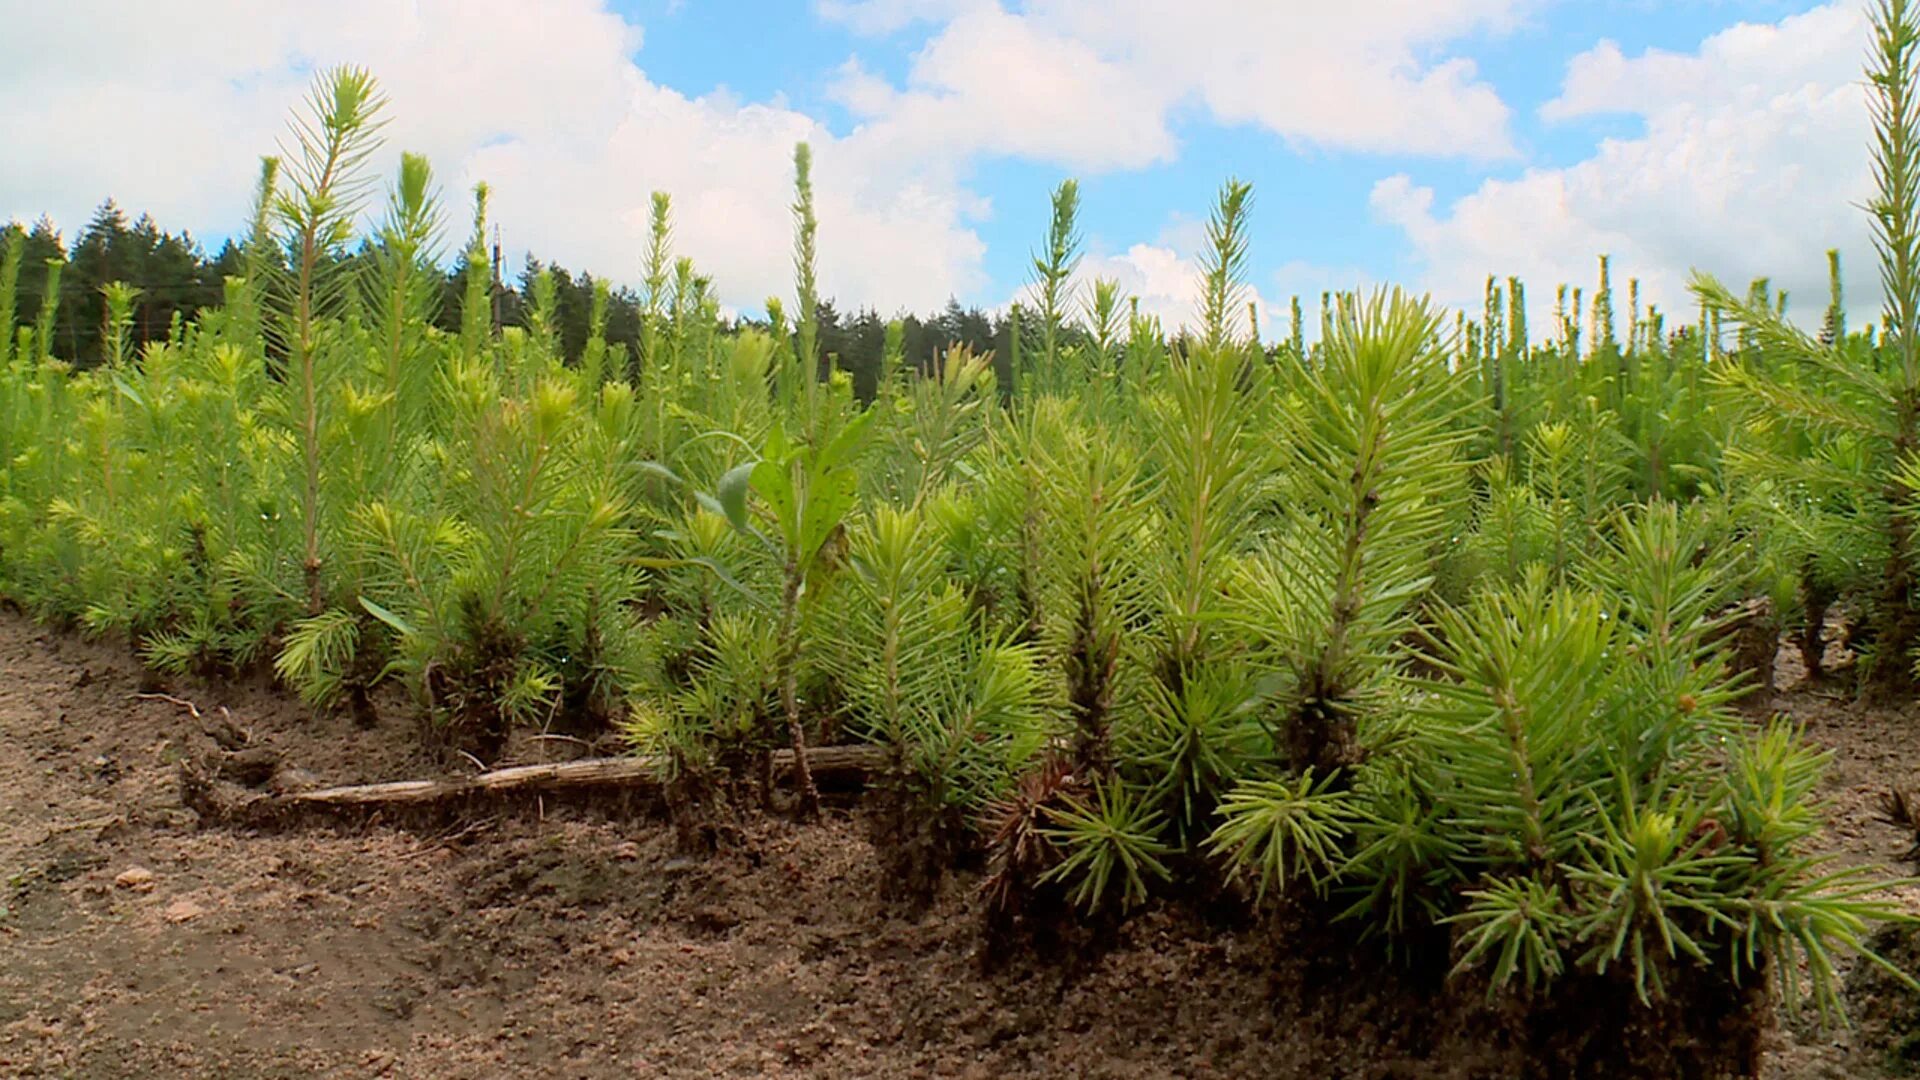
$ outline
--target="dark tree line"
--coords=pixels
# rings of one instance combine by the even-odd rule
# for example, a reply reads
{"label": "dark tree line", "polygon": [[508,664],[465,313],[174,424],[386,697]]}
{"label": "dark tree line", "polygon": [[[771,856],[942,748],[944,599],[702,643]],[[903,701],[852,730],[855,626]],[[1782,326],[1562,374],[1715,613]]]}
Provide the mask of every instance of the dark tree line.
{"label": "dark tree line", "polygon": [[16,296],[15,325],[31,325],[45,302],[50,262],[61,263],[57,315],[51,347],[56,356],[82,364],[93,364],[101,356],[105,303],[102,287],[117,280],[140,288],[132,331],[137,342],[166,339],[173,317],[191,318],[201,309],[221,302],[225,276],[239,273],[240,251],[231,242],[209,257],[189,234],[164,232],[145,214],[130,224],[125,213],[110,200],[101,206],[70,248],[45,216],[29,228],[9,224],[10,242],[24,244]]}
{"label": "dark tree line", "polygon": [[[84,367],[100,361],[106,308],[102,288],[119,281],[139,289],[132,330],[135,348],[166,339],[175,318],[192,319],[201,309],[221,303],[226,278],[242,274],[243,253],[232,239],[209,255],[190,234],[165,232],[146,214],[133,221],[112,200],[102,204],[69,248],[51,221],[44,217],[28,228],[13,223],[0,230],[11,243],[24,244],[13,324],[32,325],[46,297],[49,260],[62,263],[52,349],[55,355]],[[578,359],[587,344],[596,278],[530,257],[517,280],[499,282],[494,291],[496,320],[503,326],[525,325],[535,275],[550,271],[556,286],[557,327],[562,350],[570,362]],[[901,314],[903,354],[908,363],[924,367],[953,344],[995,353],[1004,378],[1010,335],[1009,320],[950,300],[944,311],[927,316]],[[889,319],[869,307],[845,315],[829,300],[821,300],[818,311],[820,353],[851,376],[861,397],[871,397],[878,380]],[[613,288],[610,295],[605,335],[615,355],[637,355],[641,336],[642,298],[629,288]],[[443,329],[457,333],[466,268],[458,264],[446,270],[438,319]]]}

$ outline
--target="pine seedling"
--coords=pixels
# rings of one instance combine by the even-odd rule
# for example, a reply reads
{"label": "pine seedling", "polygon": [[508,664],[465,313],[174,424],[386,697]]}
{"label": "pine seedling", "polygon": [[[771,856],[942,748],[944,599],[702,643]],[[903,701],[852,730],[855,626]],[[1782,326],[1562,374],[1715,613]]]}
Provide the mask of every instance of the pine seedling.
{"label": "pine seedling", "polygon": [[1023,388],[1022,393],[1066,393],[1061,358],[1067,326],[1074,303],[1074,275],[1079,264],[1082,239],[1078,224],[1079,190],[1077,180],[1066,179],[1055,188],[1051,196],[1049,228],[1043,250],[1031,257],[1032,283],[1039,322],[1040,347],[1036,379],[1016,368],[1016,380],[1033,383],[1031,391]]}
{"label": "pine seedling", "polygon": [[1626,353],[1631,354],[1642,350],[1645,346],[1642,336],[1642,322],[1641,317],[1639,279],[1629,278],[1629,289],[1628,329],[1626,343]]}
{"label": "pine seedling", "polygon": [[795,199],[792,209],[795,230],[793,259],[798,313],[795,350],[796,368],[786,389],[788,408],[797,402],[804,402],[806,422],[810,429],[818,422],[816,401],[819,372],[818,340],[819,325],[816,240],[817,231],[811,174],[812,158],[810,146],[803,142],[796,145],[794,153]]}
{"label": "pine seedling", "polygon": [[[597,393],[613,372],[609,371],[607,361],[609,350],[607,334],[611,288],[605,279],[595,279],[592,283],[592,292],[588,320],[588,334],[581,353],[580,369],[583,386],[591,393]],[[625,364],[618,366],[624,374]]]}
{"label": "pine seedling", "polygon": [[1225,863],[1229,878],[1251,877],[1258,899],[1301,881],[1317,891],[1337,876],[1358,816],[1350,790],[1331,776],[1315,777],[1310,766],[1297,777],[1242,781],[1219,806],[1221,823],[1208,839],[1207,850]]}
{"label": "pine seedling", "polygon": [[400,172],[389,195],[385,219],[377,230],[365,305],[374,317],[379,350],[375,387],[390,400],[392,413],[382,443],[390,459],[397,458],[404,435],[424,425],[435,360],[428,343],[428,330],[437,314],[440,297],[438,275],[432,269],[439,259],[437,240],[440,224],[440,209],[428,161],[419,155],[403,154]]}
{"label": "pine seedling", "polygon": [[880,413],[891,452],[872,474],[873,487],[906,506],[920,506],[956,477],[969,455],[987,439],[992,418],[990,409],[997,397],[990,355],[975,355],[966,345],[951,345],[929,375],[908,380],[890,389],[895,408]]}
{"label": "pine seedling", "polygon": [[1203,346],[1173,360],[1145,419],[1153,453],[1162,464],[1159,484],[1161,553],[1153,562],[1159,600],[1147,655],[1142,723],[1130,754],[1147,766],[1158,798],[1185,840],[1197,844],[1219,798],[1258,754],[1259,729],[1242,707],[1250,699],[1255,676],[1219,617],[1237,559],[1251,539],[1244,525],[1253,516],[1273,460],[1273,446],[1261,435],[1271,369],[1248,366],[1238,350],[1213,351]]}
{"label": "pine seedling", "polygon": [[1044,521],[1040,570],[1043,608],[1059,616],[1045,623],[1045,648],[1065,678],[1067,711],[1073,724],[1070,760],[1081,777],[1105,775],[1114,765],[1114,726],[1124,718],[1138,715],[1139,657],[1125,650],[1128,629],[1148,622],[1153,614],[1152,572],[1143,539],[1154,529],[1154,490],[1145,465],[1114,428],[1097,417],[1084,424],[1059,415],[1047,426],[1051,437],[1031,439],[1021,448],[1035,459],[1045,504],[1054,508]]}
{"label": "pine seedling", "polygon": [[49,258],[45,262],[44,292],[38,310],[33,332],[36,361],[43,366],[55,360],[52,349],[59,303],[61,278],[65,265],[64,260]]}
{"label": "pine seedling", "polygon": [[1007,320],[1007,359],[1013,382],[1008,391],[1016,391],[1026,375],[1027,356],[1025,338],[1025,317],[1023,305],[1017,300],[1009,305]]}
{"label": "pine seedling", "polygon": [[1115,783],[1096,784],[1091,798],[1083,800],[1067,795],[1064,808],[1047,811],[1053,825],[1040,831],[1067,855],[1041,877],[1041,882],[1070,883],[1068,900],[1093,914],[1104,905],[1116,903],[1123,911],[1143,903],[1152,882],[1172,880],[1165,859],[1173,850],[1159,839],[1164,824],[1160,811],[1138,793]]}
{"label": "pine seedling", "polygon": [[[1553,589],[1537,574],[1515,590],[1485,593],[1465,608],[1440,613],[1430,692],[1417,696],[1415,726],[1435,756],[1438,810],[1423,827],[1443,834],[1443,866],[1429,866],[1430,879],[1465,878],[1464,904],[1445,918],[1466,936],[1458,970],[1491,966],[1493,991],[1517,982],[1536,988],[1572,969],[1601,974],[1620,966],[1644,1005],[1665,997],[1678,967],[1692,966],[1735,984],[1772,974],[1791,993],[1803,960],[1823,1006],[1833,1003],[1832,954],[1862,948],[1861,920],[1890,910],[1857,873],[1828,874],[1799,847],[1806,795],[1818,781],[1818,765],[1783,728],[1729,748],[1738,721],[1730,706],[1739,694],[1713,644],[1714,618],[1734,580],[1697,519],[1657,504],[1618,522],[1617,538],[1591,565],[1587,588]],[[1347,873],[1370,878],[1368,860],[1355,859]]]}
{"label": "pine seedling", "polygon": [[[817,819],[821,807],[807,760],[805,731],[798,693],[800,667],[812,617],[830,578],[844,561],[846,522],[855,505],[858,479],[855,466],[874,414],[866,411],[849,422],[822,445],[795,444],[776,423],[758,458],[726,473],[713,499],[736,529],[759,539],[780,564],[780,595],[771,606],[777,613],[778,651],[775,670],[785,727],[795,755],[795,769],[802,816]],[[772,531],[762,531],[755,522],[764,522]]]}
{"label": "pine seedling", "polygon": [[17,228],[10,225],[0,229],[0,369],[7,368],[12,363],[17,312],[17,294],[20,268],[24,254],[25,236]]}
{"label": "pine seedling", "polygon": [[275,214],[292,267],[275,296],[276,331],[287,353],[290,422],[302,464],[300,498],[303,539],[302,568],[308,614],[317,616],[325,607],[322,536],[323,404],[331,389],[327,358],[322,355],[325,321],[341,313],[349,302],[348,281],[339,267],[338,255],[351,236],[369,183],[363,167],[378,147],[379,113],[385,103],[370,74],[357,68],[337,68],[318,76],[308,101],[309,115],[295,117],[286,173],[289,189],[276,195]]}
{"label": "pine seedling", "polygon": [[[24,252],[24,236],[18,228],[8,225],[0,228],[0,503],[4,503],[16,486],[14,474],[16,453],[22,437],[28,435],[32,402],[29,395],[27,371],[31,363],[31,355],[14,353],[18,275]],[[5,544],[6,531],[0,528],[0,544]],[[0,566],[0,584],[4,583],[4,566]]]}
{"label": "pine seedling", "polygon": [[[372,237],[359,286],[360,309],[371,319],[370,338],[354,337],[334,348],[363,354],[364,366],[316,377],[326,388],[322,434],[328,445],[321,497],[339,513],[369,501],[391,504],[413,493],[402,491],[422,452],[417,433],[429,424],[437,357],[429,342],[429,327],[439,304],[439,279],[434,270],[439,213],[429,165],[424,157],[403,153],[400,170],[390,190],[385,215]],[[364,608],[335,608],[310,613],[289,628],[284,648],[275,660],[275,673],[312,705],[329,708],[345,696],[362,722],[373,717],[368,691],[380,676],[385,643],[376,649],[366,637],[381,624]],[[363,590],[364,559],[348,558],[335,583],[352,594]],[[340,532],[351,551],[350,529]]]}
{"label": "pine seedling", "polygon": [[1878,0],[1873,10],[1875,45],[1868,72],[1875,137],[1872,153],[1879,190],[1870,205],[1874,238],[1880,261],[1888,332],[1871,356],[1839,339],[1827,346],[1786,322],[1761,292],[1741,301],[1711,277],[1696,276],[1692,287],[1715,313],[1735,320],[1748,347],[1786,362],[1784,369],[1766,370],[1745,363],[1720,367],[1723,383],[1772,414],[1771,423],[1859,461],[1861,468],[1840,473],[1826,466],[1830,456],[1787,451],[1777,440],[1750,439],[1735,451],[1734,464],[1744,472],[1797,481],[1811,491],[1836,491],[1840,484],[1872,530],[1883,553],[1878,569],[1849,584],[1870,601],[1871,686],[1878,694],[1904,693],[1911,685],[1910,665],[1920,638],[1920,614],[1915,598],[1916,551],[1909,493],[1899,478],[1904,463],[1920,449],[1920,93],[1914,65],[1916,44],[1920,44],[1920,14],[1905,0]]}
{"label": "pine seedling", "polygon": [[[898,510],[881,505],[851,541],[852,591],[857,598],[847,610],[849,648],[842,650],[845,670],[839,676],[848,689],[850,711],[863,734],[905,758],[926,746],[924,725],[939,723],[956,710],[946,698],[941,669],[960,651],[966,632],[963,597],[945,583],[941,550],[919,509]],[[927,778],[938,784],[950,778],[936,767]]]}
{"label": "pine seedling", "polygon": [[1831,347],[1846,338],[1845,308],[1839,249],[1830,249],[1827,253],[1829,274],[1830,297],[1819,338],[1823,346]]}
{"label": "pine seedling", "polygon": [[1360,725],[1380,706],[1397,665],[1397,642],[1413,629],[1416,606],[1431,580],[1436,547],[1450,518],[1445,492],[1461,490],[1459,452],[1465,435],[1452,412],[1446,383],[1453,378],[1438,315],[1421,302],[1396,294],[1379,294],[1345,309],[1323,349],[1323,363],[1305,375],[1301,400],[1287,408],[1278,453],[1286,466],[1282,500],[1294,509],[1265,552],[1245,562],[1231,593],[1242,598],[1234,626],[1259,645],[1257,659],[1274,673],[1266,684],[1278,707],[1273,741],[1293,780],[1243,779],[1223,804],[1209,847],[1236,871],[1255,871],[1262,889],[1300,878],[1323,885],[1339,862],[1337,847],[1358,815],[1346,796],[1366,755]]}
{"label": "pine seedling", "polygon": [[1483,325],[1485,329],[1484,354],[1475,359],[1483,363],[1493,360],[1502,354],[1505,348],[1504,321],[1506,310],[1503,292],[1496,276],[1490,275],[1485,282],[1483,305]]}
{"label": "pine seedling", "polygon": [[1096,278],[1087,297],[1083,314],[1093,350],[1094,365],[1090,373],[1103,387],[1107,378],[1113,373],[1115,356],[1120,345],[1123,316],[1119,281],[1107,278]]}
{"label": "pine seedling", "polygon": [[487,245],[487,218],[490,190],[484,181],[473,188],[473,227],[462,259],[461,274],[463,284],[460,325],[461,356],[470,364],[484,359],[493,335],[492,325],[493,311],[492,284],[494,269]]}
{"label": "pine seedling", "polygon": [[1156,317],[1140,314],[1138,297],[1131,297],[1128,325],[1128,336],[1121,372],[1129,397],[1137,400],[1162,367],[1162,361],[1167,349],[1159,321]]}
{"label": "pine seedling", "polygon": [[[1772,293],[1770,280],[1764,277],[1754,279],[1749,284],[1746,300],[1749,306],[1759,310],[1770,310]],[[1757,339],[1751,328],[1743,324],[1738,324],[1736,328],[1735,347],[1737,352],[1745,353],[1754,349]]]}
{"label": "pine seedling", "polygon": [[1507,289],[1508,307],[1507,327],[1509,359],[1524,360],[1531,349],[1527,326],[1525,284],[1517,277],[1509,277]]}
{"label": "pine seedling", "polygon": [[1035,647],[997,640],[971,619],[966,594],[946,577],[943,550],[922,509],[893,510],[882,505],[854,535],[850,546],[851,584],[831,664],[846,697],[848,715],[864,735],[891,751],[897,781],[916,804],[907,808],[937,829],[954,829],[1006,791],[1021,765],[1040,749],[1046,739],[1046,683]]}
{"label": "pine seedling", "polygon": [[132,358],[130,336],[135,306],[143,290],[116,280],[101,287],[104,299],[101,363],[109,369],[117,369],[129,364]]}
{"label": "pine seedling", "polygon": [[[676,619],[652,623],[655,653],[664,654],[656,672],[649,676],[655,685],[651,694],[637,694],[623,732],[637,751],[666,757],[670,787],[699,789],[714,763],[735,766],[744,763],[746,749],[756,745],[779,709],[771,675],[778,649],[771,622],[755,611],[727,611],[702,620],[697,627]],[[676,823],[683,829],[701,824],[697,809],[675,808]],[[762,802],[770,798],[771,775],[761,773]],[[723,531],[731,528],[715,515]]]}
{"label": "pine seedling", "polygon": [[527,310],[528,327],[538,354],[548,369],[559,365],[561,358],[559,334],[558,283],[550,268],[542,268],[534,274],[528,288],[531,302]]}
{"label": "pine seedling", "polygon": [[237,284],[229,282],[229,301],[224,312],[229,343],[264,354],[266,341],[266,313],[278,275],[284,273],[284,253],[279,250],[274,234],[276,198],[281,162],[277,156],[265,156],[261,160],[245,243],[242,249],[242,276]]}
{"label": "pine seedling", "polygon": [[1599,258],[1599,281],[1593,298],[1592,315],[1592,348],[1597,353],[1619,351],[1616,338],[1609,256],[1602,254]]}
{"label": "pine seedling", "polygon": [[524,400],[504,395],[490,366],[463,365],[448,373],[449,445],[444,459],[451,467],[445,504],[418,510],[374,501],[356,511],[353,540],[368,569],[360,605],[401,636],[396,669],[412,678],[432,716],[451,739],[470,742],[484,755],[498,752],[511,729],[554,711],[567,686],[564,657],[579,647],[597,602],[632,591],[622,553],[629,504],[609,471],[608,460],[631,452],[594,448],[602,423],[580,424],[578,389],[570,378],[543,379]]}
{"label": "pine seedling", "polygon": [[1498,453],[1511,458],[1513,451],[1513,412],[1511,399],[1515,381],[1523,374],[1523,367],[1529,353],[1526,324],[1524,290],[1518,277],[1508,277],[1506,293],[1506,308],[1504,316],[1504,340],[1498,353],[1492,358],[1491,397],[1495,417],[1494,446]]}
{"label": "pine seedling", "polygon": [[[647,246],[643,265],[640,351],[635,361],[650,370],[664,361],[660,354],[672,263],[671,198],[665,191],[655,191],[651,195]],[[635,383],[645,383],[645,373],[638,373]],[[786,335],[776,332],[776,340],[784,341]],[[769,303],[770,320],[774,319],[774,307]]]}
{"label": "pine seedling", "polygon": [[890,401],[898,394],[900,381],[904,372],[908,371],[905,353],[905,325],[902,319],[892,319],[887,322],[884,332],[880,357],[880,365],[876,383],[876,396]]}
{"label": "pine seedling", "polygon": [[1207,227],[1207,245],[1201,254],[1202,287],[1201,333],[1204,349],[1218,353],[1233,345],[1235,336],[1230,329],[1232,314],[1242,306],[1247,289],[1249,237],[1247,217],[1251,207],[1252,189],[1250,184],[1230,179],[1222,187]]}
{"label": "pine seedling", "polygon": [[1376,295],[1345,311],[1324,354],[1324,363],[1306,378],[1301,404],[1288,410],[1282,427],[1283,500],[1295,510],[1264,557],[1250,561],[1236,594],[1249,598],[1241,629],[1267,646],[1267,659],[1285,675],[1284,730],[1277,733],[1292,769],[1330,777],[1361,759],[1355,724],[1391,663],[1393,643],[1410,630],[1414,606],[1431,579],[1434,556],[1451,516],[1447,500],[1463,489],[1460,465],[1463,434],[1451,411],[1450,372],[1437,316],[1423,304],[1397,293]]}

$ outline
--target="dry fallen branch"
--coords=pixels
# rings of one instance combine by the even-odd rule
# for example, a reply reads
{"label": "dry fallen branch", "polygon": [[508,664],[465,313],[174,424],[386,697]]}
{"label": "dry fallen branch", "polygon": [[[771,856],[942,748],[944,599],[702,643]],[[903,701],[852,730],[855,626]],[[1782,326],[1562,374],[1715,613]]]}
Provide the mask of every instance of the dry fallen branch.
{"label": "dry fallen branch", "polygon": [[[183,802],[207,820],[228,824],[259,825],[285,822],[304,817],[414,809],[438,809],[517,797],[574,794],[657,797],[662,789],[662,760],[649,757],[614,757],[515,766],[458,778],[414,780],[324,788],[283,795],[228,794],[198,769],[181,764]],[[808,763],[818,785],[838,789],[859,788],[882,764],[882,751],[868,746],[817,747],[808,751]],[[795,755],[784,749],[771,755],[776,774],[791,774]]]}

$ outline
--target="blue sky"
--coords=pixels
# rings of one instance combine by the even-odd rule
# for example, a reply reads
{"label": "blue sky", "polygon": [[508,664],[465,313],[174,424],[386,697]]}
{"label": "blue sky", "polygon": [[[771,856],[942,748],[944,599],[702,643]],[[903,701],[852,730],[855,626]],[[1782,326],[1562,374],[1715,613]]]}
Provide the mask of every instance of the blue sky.
{"label": "blue sky", "polygon": [[[1685,276],[1698,267],[1740,282],[1764,273],[1802,296],[1819,292],[1828,246],[1861,270],[1871,253],[1856,202],[1865,195],[1862,0],[1348,0],[819,0],[756,4],[737,0],[342,0],[322,19],[295,1],[184,0],[166,13],[133,12],[109,0],[0,0],[0,23],[23,30],[0,42],[0,95],[51,104],[0,116],[0,138],[17,151],[0,177],[0,217],[51,214],[71,228],[104,196],[215,238],[242,219],[254,157],[269,150],[312,67],[345,61],[370,65],[392,96],[391,143],[431,154],[447,191],[450,237],[464,233],[464,189],[487,179],[508,245],[630,283],[636,276],[648,191],[674,195],[679,247],[713,275],[725,301],[744,310],[787,290],[786,205],[791,142],[811,140],[820,163],[822,285],[845,306],[932,308],[949,296],[992,308],[1019,296],[1054,184],[1068,175],[1082,180],[1088,275],[1112,276],[1170,322],[1186,317],[1190,260],[1213,192],[1228,174],[1254,182],[1253,288],[1277,316],[1289,295],[1392,281],[1468,306],[1488,273],[1525,275],[1538,312],[1559,280],[1587,283],[1603,250],[1671,311],[1686,307]],[[76,39],[106,21],[126,33],[51,63],[30,42]],[[190,28],[211,19],[235,31],[215,44]],[[1858,272],[1855,302],[1871,307],[1871,274]],[[182,110],[206,116],[205,130],[180,131]]]}
{"label": "blue sky", "polygon": [[[1532,165],[1565,166],[1586,159],[1602,137],[1635,135],[1643,124],[1634,116],[1599,117],[1554,124],[1541,121],[1536,110],[1558,95],[1568,61],[1606,39],[1632,55],[1652,49],[1690,53],[1706,38],[1741,22],[1769,23],[1822,6],[1807,0],[1579,0],[1542,6],[1511,29],[1481,31],[1449,43],[1447,54],[1470,58],[1511,108],[1522,158],[1493,163],[1422,155],[1357,152],[1295,144],[1244,125],[1221,125],[1192,109],[1177,127],[1182,152],[1171,164],[1087,174],[1024,156],[983,156],[971,164],[969,183],[993,203],[994,213],[981,223],[991,284],[963,300],[992,303],[1014,293],[1029,270],[1029,251],[1044,230],[1051,187],[1070,174],[1082,179],[1085,228],[1091,247],[1112,250],[1153,237],[1159,226],[1177,217],[1201,220],[1222,179],[1232,174],[1254,182],[1259,210],[1310,206],[1312,213],[1256,213],[1255,247],[1260,265],[1270,268],[1295,260],[1393,282],[1415,268],[1399,232],[1370,213],[1368,193],[1379,178],[1408,171],[1444,200],[1468,194],[1489,176],[1516,176]],[[939,23],[921,22],[882,35],[861,35],[806,5],[694,0],[622,0],[617,9],[646,28],[645,44],[635,59],[652,78],[694,96],[727,91],[751,100],[783,99],[845,135],[859,122],[830,92],[839,68],[849,56],[890,79],[905,80],[912,56],[940,31]]]}

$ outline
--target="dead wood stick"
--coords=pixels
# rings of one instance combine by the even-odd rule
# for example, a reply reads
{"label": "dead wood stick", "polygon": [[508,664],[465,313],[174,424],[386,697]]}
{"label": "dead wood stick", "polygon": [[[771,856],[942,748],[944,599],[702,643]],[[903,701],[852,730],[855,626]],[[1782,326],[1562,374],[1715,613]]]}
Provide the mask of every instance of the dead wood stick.
{"label": "dead wood stick", "polygon": [[[261,796],[224,806],[211,806],[219,819],[263,822],[313,812],[434,806],[474,799],[591,790],[653,795],[661,789],[661,759],[629,756],[513,766],[460,778],[403,781],[324,788],[276,796]],[[858,786],[883,765],[883,751],[871,746],[835,746],[810,749],[807,758],[818,783],[841,788]],[[185,776],[190,801],[208,801],[204,782]],[[792,770],[793,752],[785,750],[773,753],[774,767],[783,773]]]}

